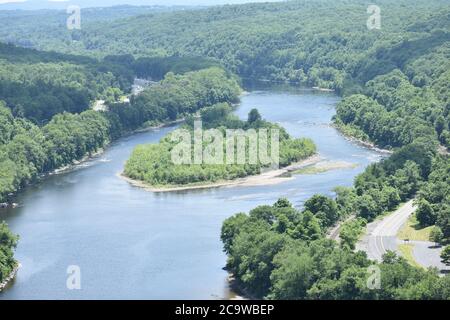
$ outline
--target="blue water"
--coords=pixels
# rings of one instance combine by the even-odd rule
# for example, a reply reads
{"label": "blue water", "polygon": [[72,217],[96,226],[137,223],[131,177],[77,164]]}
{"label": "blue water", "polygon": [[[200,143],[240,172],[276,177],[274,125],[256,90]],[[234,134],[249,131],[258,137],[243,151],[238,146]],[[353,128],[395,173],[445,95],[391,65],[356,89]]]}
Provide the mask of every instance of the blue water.
{"label": "blue water", "polygon": [[[281,184],[266,186],[221,188],[160,194],[148,192],[132,186],[117,176],[134,147],[139,144],[156,142],[174,128],[166,128],[133,135],[116,142],[101,156],[78,167],[70,172],[53,176],[21,193],[16,200],[22,207],[0,212],[0,220],[4,219],[21,238],[16,255],[22,266],[15,280],[7,290],[0,294],[0,299],[220,299],[232,296],[227,283],[227,273],[223,270],[226,260],[219,237],[222,220],[238,212],[244,212],[262,204],[271,204],[281,197],[286,197],[298,207],[315,192],[333,196],[335,186],[350,186],[354,178],[369,164],[380,159],[381,155],[345,140],[330,124],[339,98],[332,94],[301,90],[272,89],[267,91],[254,91],[242,98],[242,102],[236,113],[244,119],[249,110],[256,107],[265,119],[279,123],[293,135],[312,138],[318,147],[320,155],[327,160],[345,161],[359,165],[355,168],[337,170],[311,175],[299,175]],[[81,290],[69,290],[66,285],[67,267],[75,264],[81,269]]]}

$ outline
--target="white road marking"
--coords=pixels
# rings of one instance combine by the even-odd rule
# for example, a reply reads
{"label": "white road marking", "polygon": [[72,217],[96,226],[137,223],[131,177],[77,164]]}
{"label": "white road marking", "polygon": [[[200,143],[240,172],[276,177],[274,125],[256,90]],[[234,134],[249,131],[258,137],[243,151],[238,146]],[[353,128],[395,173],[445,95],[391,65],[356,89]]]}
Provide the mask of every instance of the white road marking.
{"label": "white road marking", "polygon": [[384,242],[387,237],[395,237],[400,229],[407,221],[409,217],[413,214],[416,209],[416,207],[413,202],[413,200],[410,200],[394,212],[385,218],[380,222],[378,224],[369,236],[368,253],[376,259],[381,261],[383,254],[387,252],[385,242]]}

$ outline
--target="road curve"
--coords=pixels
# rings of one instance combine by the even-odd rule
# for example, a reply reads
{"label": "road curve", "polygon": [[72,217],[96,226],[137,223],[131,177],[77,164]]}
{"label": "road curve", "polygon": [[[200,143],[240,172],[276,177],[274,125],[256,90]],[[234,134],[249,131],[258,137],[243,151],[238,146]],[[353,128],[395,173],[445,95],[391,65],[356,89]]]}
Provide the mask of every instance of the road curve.
{"label": "road curve", "polygon": [[413,204],[413,200],[410,200],[399,208],[393,213],[389,215],[378,223],[372,233],[373,236],[381,237],[385,237],[396,236],[400,229],[414,212],[418,208]]}
{"label": "road curve", "polygon": [[397,238],[396,236],[402,226],[406,223],[408,219],[414,212],[416,209],[412,199],[397,209],[396,211],[381,220],[370,223],[367,227],[367,232],[363,239],[357,244],[357,249],[362,250],[367,252],[369,258],[374,260],[381,261],[383,256],[388,250],[397,251]]}

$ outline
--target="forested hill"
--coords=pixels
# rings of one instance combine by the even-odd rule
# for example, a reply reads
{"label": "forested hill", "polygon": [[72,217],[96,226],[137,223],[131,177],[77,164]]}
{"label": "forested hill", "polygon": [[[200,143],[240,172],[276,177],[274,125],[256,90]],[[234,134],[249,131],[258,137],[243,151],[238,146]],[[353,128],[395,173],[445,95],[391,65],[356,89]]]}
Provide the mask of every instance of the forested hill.
{"label": "forested hill", "polygon": [[[41,42],[48,44],[52,42],[65,41],[70,37],[70,32],[66,27],[67,19],[68,15],[65,9],[70,5],[81,5],[82,7],[82,27],[86,24],[99,25],[109,21],[146,14],[150,14],[180,10],[187,10],[189,7],[181,6],[168,7],[160,6],[139,6],[123,5],[110,7],[94,8],[85,8],[78,1],[72,4],[65,2],[53,3],[59,7],[54,9],[22,10],[18,8],[10,9],[9,6],[28,6],[32,5],[32,1],[26,1],[21,4],[15,3],[0,5],[0,23],[2,27],[0,31],[3,41],[27,47],[31,47],[43,49],[53,49],[47,45],[41,45]],[[49,5],[50,1],[44,1]],[[34,41],[30,41],[30,35]],[[36,39],[33,37],[39,35]],[[68,50],[70,53],[74,50]]]}
{"label": "forested hill", "polygon": [[0,101],[4,101],[7,107],[11,109],[14,116],[26,118],[39,125],[44,125],[56,114],[64,112],[79,113],[88,109],[94,100],[101,99],[109,103],[115,102],[129,92],[135,77],[151,78],[155,80],[160,80],[170,71],[181,74],[189,71],[202,69],[214,66],[221,66],[217,61],[195,57],[140,58],[136,59],[130,55],[109,55],[99,59],[87,56],[41,51],[19,47],[8,44],[0,43]]}
{"label": "forested hill", "polygon": [[376,2],[381,9],[381,30],[368,30],[366,26],[368,1],[358,0],[348,1],[316,0],[312,1],[291,1],[280,3],[262,3],[214,7],[201,10],[146,14],[119,19],[101,20],[86,18],[81,29],[70,32],[64,29],[64,18],[58,23],[35,22],[36,28],[26,20],[10,21],[0,32],[0,39],[17,43],[25,42],[29,46],[44,49],[53,49],[64,52],[79,52],[95,55],[130,53],[134,55],[160,56],[185,55],[208,56],[222,60],[231,70],[243,76],[297,81],[307,85],[339,89],[352,87],[344,82],[355,78],[359,84],[396,68],[402,68],[424,54],[435,52],[448,40],[449,18],[450,11],[448,1],[442,0],[394,1],[382,0]]}
{"label": "forested hill", "polygon": [[92,100],[97,99],[111,100],[129,90],[134,78],[134,73],[125,66],[106,59],[102,61],[87,57],[26,49],[0,43],[0,98],[12,111],[14,116],[26,118],[40,125],[49,121],[54,115],[64,112],[78,113],[88,109]]}

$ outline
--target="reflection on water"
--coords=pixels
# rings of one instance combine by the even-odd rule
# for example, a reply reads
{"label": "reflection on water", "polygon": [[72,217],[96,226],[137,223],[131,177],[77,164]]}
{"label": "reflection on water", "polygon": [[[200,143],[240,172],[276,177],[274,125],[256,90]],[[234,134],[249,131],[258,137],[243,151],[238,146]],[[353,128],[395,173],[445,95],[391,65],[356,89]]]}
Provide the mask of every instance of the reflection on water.
{"label": "reflection on water", "polygon": [[[117,176],[135,146],[144,143],[154,143],[174,128],[167,128],[141,133],[122,139],[110,147],[106,153],[70,172],[52,176],[40,184],[29,188],[16,199],[23,207],[0,212],[0,219],[6,219],[12,230],[21,236],[16,255],[22,265],[14,284],[0,296],[4,299],[189,299],[218,299],[231,297],[227,282],[227,273],[223,269],[226,260],[219,237],[222,221],[237,212],[246,211],[260,204],[271,204],[281,197],[286,197],[297,206],[301,206],[306,199],[316,193],[333,195],[333,188],[340,185],[351,186],[354,177],[370,163],[380,159],[380,154],[353,144],[346,140],[329,125],[338,98],[332,94],[316,93],[310,90],[277,88],[268,90],[253,91],[242,98],[242,103],[235,113],[244,119],[251,108],[257,107],[266,120],[278,122],[294,136],[310,137],[314,140],[324,160],[354,163],[357,167],[314,174],[298,175],[282,184],[263,186],[207,189],[169,193],[151,193],[131,186]],[[67,268],[70,264],[81,267],[81,290],[66,290]]]}

